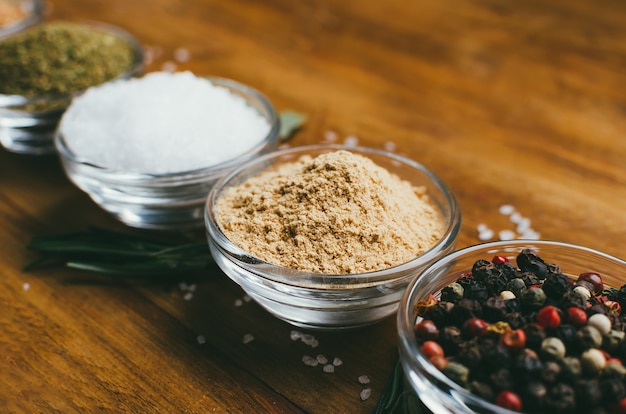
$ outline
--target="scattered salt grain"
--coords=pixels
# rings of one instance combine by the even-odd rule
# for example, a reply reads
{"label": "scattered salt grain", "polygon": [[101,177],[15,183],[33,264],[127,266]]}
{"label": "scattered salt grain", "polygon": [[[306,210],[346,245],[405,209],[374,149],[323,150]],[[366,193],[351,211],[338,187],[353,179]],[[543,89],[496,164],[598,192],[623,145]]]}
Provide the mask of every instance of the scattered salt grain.
{"label": "scattered salt grain", "polygon": [[174,52],[174,58],[177,62],[182,63],[189,61],[191,54],[188,49],[184,48],[177,48]]}
{"label": "scattered salt grain", "polygon": [[387,151],[392,152],[396,150],[396,145],[394,142],[388,141],[384,143],[384,149]]}
{"label": "scattered salt grain", "polygon": [[333,360],[332,364],[337,367],[337,366],[341,366],[343,363],[343,361],[339,358],[335,357]]}
{"label": "scattered salt grain", "polygon": [[368,376],[366,375],[362,375],[358,377],[358,380],[360,384],[369,384],[370,382],[370,380]]}
{"label": "scattered salt grain", "polygon": [[310,334],[303,334],[301,338],[301,341],[307,345],[311,346],[312,348],[316,348],[319,344],[318,340],[312,335]]}
{"label": "scattered salt grain", "polygon": [[517,212],[515,212],[511,214],[509,219],[511,222],[516,224],[520,222],[523,218],[521,214]]}
{"label": "scattered salt grain", "polygon": [[329,142],[333,142],[337,141],[338,137],[337,133],[329,130],[324,133],[324,140]]}
{"label": "scattered salt grain", "polygon": [[198,344],[204,344],[206,342],[206,338],[202,335],[199,335],[198,334],[197,339]]}
{"label": "scattered salt grain", "polygon": [[246,295],[243,296],[243,301],[247,303],[249,303],[252,299],[252,297],[246,294]]}
{"label": "scattered salt grain", "polygon": [[478,236],[479,240],[484,241],[486,241],[491,239],[494,237],[494,233],[493,230],[487,228],[479,232],[479,234]]}
{"label": "scattered salt grain", "polygon": [[323,370],[326,373],[333,373],[335,371],[335,367],[331,364],[326,364],[328,365],[324,365]]}
{"label": "scattered salt grain", "polygon": [[511,215],[515,210],[513,206],[509,204],[504,204],[499,207],[499,212],[503,215]]}
{"label": "scattered salt grain", "polygon": [[319,363],[322,364],[326,364],[328,363],[328,359],[324,356],[325,355],[319,354],[316,358]]}
{"label": "scattered salt grain", "polygon": [[243,306],[243,301],[240,299],[236,299],[234,303],[235,307],[239,307]]}
{"label": "scattered salt grain", "polygon": [[254,336],[251,334],[245,334],[243,337],[243,343],[246,344],[247,344],[254,340]]}
{"label": "scattered salt grain", "polygon": [[30,288],[30,284],[28,283],[24,283],[23,285],[23,289],[24,291],[28,291]]}
{"label": "scattered salt grain", "polygon": [[301,332],[294,330],[293,329],[290,333],[290,337],[292,341],[300,340],[303,334]]}
{"label": "scattered salt grain", "polygon": [[366,388],[361,391],[360,396],[361,400],[364,401],[368,399],[371,395],[372,390],[370,389],[372,388]]}
{"label": "scattered salt grain", "polygon": [[344,145],[350,147],[354,147],[358,145],[359,141],[357,137],[352,135],[348,136],[347,136],[344,141]]}
{"label": "scattered salt grain", "polygon": [[499,239],[503,241],[505,241],[514,240],[516,237],[516,233],[511,230],[503,230],[499,232]]}
{"label": "scattered salt grain", "polygon": [[304,355],[302,358],[302,361],[305,365],[310,366],[317,366],[319,363],[316,358],[314,358],[308,355]]}
{"label": "scattered salt grain", "polygon": [[175,62],[169,61],[167,61],[163,63],[161,67],[162,71],[166,72],[171,73],[175,72],[177,70],[177,66]]}
{"label": "scattered salt grain", "polygon": [[183,297],[184,300],[188,301],[192,299],[193,297],[193,293],[191,292],[186,292]]}
{"label": "scattered salt grain", "polygon": [[236,158],[255,146],[266,136],[270,129],[269,122],[240,96],[228,90],[190,72],[151,72],[142,77],[106,83],[89,89],[83,94],[75,99],[63,115],[59,128],[70,150],[79,158],[89,163],[119,171],[159,174],[179,172],[209,167]]}

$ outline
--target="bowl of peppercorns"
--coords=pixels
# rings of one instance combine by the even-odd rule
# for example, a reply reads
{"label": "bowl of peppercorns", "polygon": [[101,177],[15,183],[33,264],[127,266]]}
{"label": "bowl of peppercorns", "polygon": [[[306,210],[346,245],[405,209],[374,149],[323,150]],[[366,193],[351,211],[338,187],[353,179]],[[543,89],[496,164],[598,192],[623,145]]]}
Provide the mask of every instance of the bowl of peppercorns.
{"label": "bowl of peppercorns", "polygon": [[461,249],[435,262],[418,275],[405,291],[398,314],[399,352],[407,383],[424,405],[435,413],[497,413],[520,412],[543,413],[626,413],[626,339],[626,311],[626,261],[589,248],[560,242],[519,240],[486,243]]}

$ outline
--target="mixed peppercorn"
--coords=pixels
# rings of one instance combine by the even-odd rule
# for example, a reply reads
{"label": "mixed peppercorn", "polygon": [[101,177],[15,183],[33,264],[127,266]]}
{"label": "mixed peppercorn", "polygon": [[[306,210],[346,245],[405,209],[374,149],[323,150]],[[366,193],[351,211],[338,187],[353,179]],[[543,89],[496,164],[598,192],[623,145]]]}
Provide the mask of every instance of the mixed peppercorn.
{"label": "mixed peppercorn", "polygon": [[453,283],[443,288],[439,300],[433,296],[415,305],[419,316],[414,328],[422,353],[451,379],[482,398],[510,410],[537,413],[626,413],[626,369],[621,362],[626,360],[626,312],[621,313],[626,304],[626,284],[620,289],[604,287],[601,276],[593,272],[582,273],[576,279],[565,276],[557,265],[548,263],[530,250],[524,250],[516,257],[517,267],[504,256],[496,256],[490,261],[482,259],[475,262],[471,270],[463,274]]}

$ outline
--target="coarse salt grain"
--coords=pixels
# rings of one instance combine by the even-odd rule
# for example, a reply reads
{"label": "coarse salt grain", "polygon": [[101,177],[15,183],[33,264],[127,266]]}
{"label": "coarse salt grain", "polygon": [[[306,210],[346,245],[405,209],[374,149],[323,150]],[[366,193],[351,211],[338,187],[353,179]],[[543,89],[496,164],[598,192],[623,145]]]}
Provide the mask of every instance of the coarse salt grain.
{"label": "coarse salt grain", "polygon": [[293,330],[290,333],[290,337],[292,341],[295,341],[301,338],[303,334],[299,331]]}
{"label": "coarse salt grain", "polygon": [[508,215],[512,214],[515,210],[513,206],[509,204],[504,204],[499,207],[499,212],[503,215]]}
{"label": "coarse salt grain", "polygon": [[344,141],[344,145],[350,147],[354,147],[358,145],[359,141],[357,137],[352,135],[348,136],[347,136]]}
{"label": "coarse salt grain", "polygon": [[332,142],[333,142],[337,141],[338,137],[338,135],[336,132],[332,131],[329,130],[324,133],[324,137],[325,141]]}
{"label": "coarse salt grain", "polygon": [[499,239],[503,241],[505,241],[514,240],[516,237],[516,233],[510,230],[503,230],[499,232]]}
{"label": "coarse salt grain", "polygon": [[234,303],[235,307],[239,307],[243,306],[243,301],[240,299],[236,299]]}
{"label": "coarse salt grain", "polygon": [[191,292],[186,292],[183,297],[184,300],[188,301],[192,299],[193,297],[193,293]]}
{"label": "coarse salt grain", "polygon": [[191,54],[188,49],[184,48],[177,48],[174,52],[174,58],[177,62],[182,63],[189,61]]}
{"label": "coarse salt grain", "polygon": [[394,142],[388,141],[384,143],[384,149],[387,151],[392,152],[396,150],[396,145]]}
{"label": "coarse salt grain", "polygon": [[372,388],[366,388],[361,391],[360,396],[361,400],[364,401],[368,399],[371,395],[372,390],[370,389]]}
{"label": "coarse salt grain", "polygon": [[251,334],[245,334],[243,337],[243,343],[246,344],[247,344],[253,341],[254,340],[254,336]]}
{"label": "coarse salt grain", "polygon": [[164,72],[152,72],[143,77],[113,82],[90,88],[82,95],[74,99],[62,118],[59,129],[71,151],[87,162],[113,170],[131,172],[160,174],[186,171],[209,167],[236,158],[260,143],[270,130],[269,122],[241,97],[220,86],[189,72],[168,73]]}
{"label": "coarse salt grain", "polygon": [[302,360],[303,363],[308,366],[317,366],[319,363],[317,359],[312,357],[308,355],[303,355]]}
{"label": "coarse salt grain", "polygon": [[316,356],[316,358],[319,363],[322,364],[327,364],[328,360],[324,355],[320,354]]}
{"label": "coarse salt grain", "polygon": [[252,299],[252,297],[246,294],[246,295],[243,296],[243,301],[247,303],[249,303]]}
{"label": "coarse salt grain", "polygon": [[482,241],[486,241],[491,239],[494,237],[494,233],[493,230],[489,229],[485,229],[481,231],[479,231],[479,233],[478,238]]}
{"label": "coarse salt grain", "polygon": [[370,382],[370,380],[368,376],[366,375],[362,375],[358,377],[358,380],[360,384],[369,384]]}
{"label": "coarse salt grain", "polygon": [[204,344],[206,342],[206,338],[202,335],[199,335],[198,334],[197,339],[198,344]]}
{"label": "coarse salt grain", "polygon": [[335,366],[340,366],[344,363],[343,362],[340,358],[336,357],[333,360],[332,364]]}
{"label": "coarse salt grain", "polygon": [[23,289],[24,291],[28,291],[30,288],[30,284],[28,283],[24,283],[23,285]]}
{"label": "coarse salt grain", "polygon": [[323,370],[326,373],[333,373],[335,371],[335,367],[331,364],[326,364],[328,365],[324,365]]}

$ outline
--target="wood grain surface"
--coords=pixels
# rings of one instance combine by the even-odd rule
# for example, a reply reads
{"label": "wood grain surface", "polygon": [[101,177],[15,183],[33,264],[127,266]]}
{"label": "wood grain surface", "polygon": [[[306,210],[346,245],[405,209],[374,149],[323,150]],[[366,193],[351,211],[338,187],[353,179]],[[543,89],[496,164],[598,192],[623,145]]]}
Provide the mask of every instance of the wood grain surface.
{"label": "wood grain surface", "polygon": [[[216,0],[57,0],[47,2],[46,20],[97,20],[117,25],[136,35],[149,53],[148,70],[174,69],[231,78],[251,85],[266,94],[279,110],[293,109],[309,116],[304,128],[287,144],[292,145],[356,139],[359,145],[390,149],[420,162],[438,174],[456,194],[463,212],[463,224],[457,247],[479,243],[477,226],[483,224],[495,231],[516,228],[498,207],[510,203],[543,238],[580,244],[626,258],[626,3],[622,0],[556,0],[552,1],[464,0],[342,0]],[[55,156],[35,157],[0,152],[0,413],[45,413],[128,412],[139,413],[371,413],[397,358],[395,320],[391,318],[370,327],[343,333],[313,333],[320,343],[317,349],[289,338],[293,327],[274,318],[253,303],[242,301],[243,292],[217,269],[196,276],[197,289],[189,299],[176,283],[142,285],[93,280],[83,273],[60,268],[24,273],[21,268],[34,257],[24,248],[32,235],[84,229],[91,225],[125,229],[67,181]],[[321,354],[344,361],[332,374],[303,364],[302,356]],[[362,401],[359,395],[364,388],[372,388],[371,398]],[[179,49],[190,52],[188,61],[176,60]],[[372,382],[364,386],[357,379],[366,374]],[[255,338],[244,344],[247,333]]]}

